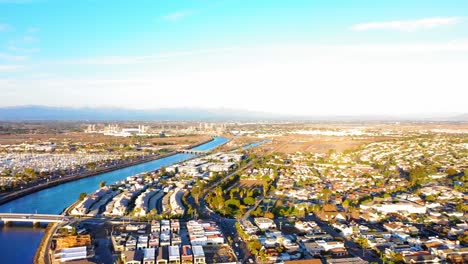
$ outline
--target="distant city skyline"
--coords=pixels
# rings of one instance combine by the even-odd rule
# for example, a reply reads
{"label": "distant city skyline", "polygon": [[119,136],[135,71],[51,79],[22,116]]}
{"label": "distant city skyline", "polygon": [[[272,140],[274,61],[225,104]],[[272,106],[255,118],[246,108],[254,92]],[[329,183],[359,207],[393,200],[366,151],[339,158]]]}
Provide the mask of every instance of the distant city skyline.
{"label": "distant city skyline", "polygon": [[213,1],[111,1],[0,0],[0,107],[28,105],[41,105],[59,107],[75,107],[143,109],[178,108],[184,107],[242,109],[253,111],[299,115],[403,115],[425,113],[467,113],[468,81],[465,74],[468,67],[468,2],[458,1],[320,1],[243,1],[235,0]]}

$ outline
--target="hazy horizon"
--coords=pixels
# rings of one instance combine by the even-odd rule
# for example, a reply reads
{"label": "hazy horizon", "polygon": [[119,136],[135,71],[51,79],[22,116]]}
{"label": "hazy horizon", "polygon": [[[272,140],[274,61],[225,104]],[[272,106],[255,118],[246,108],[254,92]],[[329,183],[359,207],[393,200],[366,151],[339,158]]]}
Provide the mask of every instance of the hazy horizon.
{"label": "hazy horizon", "polygon": [[397,115],[383,114],[373,114],[371,113],[351,115],[346,113],[333,115],[317,113],[313,114],[291,114],[254,111],[248,109],[218,108],[185,107],[175,108],[134,109],[117,107],[103,107],[99,108],[87,107],[55,107],[33,105],[29,106],[22,106],[0,107],[0,120],[100,120],[144,120],[148,121],[155,120],[177,120],[200,121],[226,121],[230,120],[245,121],[278,120],[303,121],[430,121],[460,121],[464,122],[468,121],[468,113],[409,113]]}

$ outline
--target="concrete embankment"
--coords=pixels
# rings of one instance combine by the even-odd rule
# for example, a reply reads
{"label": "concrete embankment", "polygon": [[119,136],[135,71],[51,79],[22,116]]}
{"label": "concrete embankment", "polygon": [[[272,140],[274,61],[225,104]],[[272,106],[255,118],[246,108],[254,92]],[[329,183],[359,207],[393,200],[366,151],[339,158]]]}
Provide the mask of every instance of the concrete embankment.
{"label": "concrete embankment", "polygon": [[[58,223],[49,223],[47,227],[46,228],[43,238],[41,240],[39,247],[38,247],[34,256],[34,264],[50,264],[52,263],[51,256],[49,250],[51,247],[52,238],[55,233],[58,230],[56,229],[62,225]],[[74,203],[67,207],[63,209],[64,210],[60,213],[63,215],[68,215],[72,208],[73,209],[80,201],[78,200],[74,202]]]}
{"label": "concrete embankment", "polygon": [[59,225],[58,223],[49,223],[45,231],[43,239],[42,239],[38,248],[34,256],[33,263],[36,264],[49,264],[51,263],[50,258],[48,252],[51,243],[51,239],[56,230]]}
{"label": "concrete embankment", "polygon": [[38,191],[59,185],[65,183],[81,179],[116,170],[132,166],[167,157],[177,154],[176,152],[171,152],[167,154],[148,157],[138,160],[110,167],[88,172],[74,176],[63,176],[62,178],[38,185],[30,187],[24,189],[19,191],[15,191],[11,193],[5,194],[0,198],[0,205],[1,205],[16,199]]}

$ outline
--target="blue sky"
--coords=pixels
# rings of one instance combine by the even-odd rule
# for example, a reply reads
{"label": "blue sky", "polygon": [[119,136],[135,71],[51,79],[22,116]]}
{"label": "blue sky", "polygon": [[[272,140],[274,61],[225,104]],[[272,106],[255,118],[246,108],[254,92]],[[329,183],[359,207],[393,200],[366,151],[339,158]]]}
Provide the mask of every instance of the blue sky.
{"label": "blue sky", "polygon": [[410,114],[426,112],[468,112],[468,108],[459,95],[466,95],[467,79],[463,70],[468,64],[468,1],[278,1],[274,0],[252,1],[228,0],[169,1],[29,0],[0,0],[0,89],[2,93],[0,106],[31,105],[143,108],[178,107],[237,108],[272,112],[303,114]]}

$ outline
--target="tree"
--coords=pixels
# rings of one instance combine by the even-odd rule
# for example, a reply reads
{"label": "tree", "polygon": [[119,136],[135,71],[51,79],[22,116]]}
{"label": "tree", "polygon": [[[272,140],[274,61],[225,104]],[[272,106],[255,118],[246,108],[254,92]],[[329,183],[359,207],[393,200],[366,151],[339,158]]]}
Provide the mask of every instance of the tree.
{"label": "tree", "polygon": [[462,235],[461,234],[458,238],[459,241],[464,244],[468,244],[468,231],[464,232]]}
{"label": "tree", "polygon": [[106,181],[101,181],[99,184],[100,189],[101,188],[105,186],[106,185]]}
{"label": "tree", "polygon": [[264,181],[263,186],[263,192],[264,196],[266,196],[268,192],[269,183],[266,181]]}
{"label": "tree", "polygon": [[321,192],[321,196],[325,202],[327,202],[329,198],[329,197],[332,193],[332,191],[331,190],[327,188],[323,188]]}
{"label": "tree", "polygon": [[81,201],[85,199],[87,195],[85,192],[83,192],[79,194],[79,200]]}
{"label": "tree", "polygon": [[247,197],[243,199],[243,203],[246,205],[247,205],[251,206],[255,204],[255,199],[251,197]]}
{"label": "tree", "polygon": [[270,212],[265,212],[264,215],[265,218],[273,219],[274,218],[274,214]]}
{"label": "tree", "polygon": [[346,209],[348,208],[350,203],[349,200],[345,200],[342,202],[342,206]]}
{"label": "tree", "polygon": [[369,246],[368,240],[367,239],[363,237],[359,237],[356,242],[359,245],[364,248],[368,248]]}
{"label": "tree", "polygon": [[24,174],[33,179],[37,177],[37,175],[35,171],[33,170],[35,169],[29,168],[25,168],[24,170]]}
{"label": "tree", "polygon": [[396,253],[392,256],[391,261],[393,261],[395,263],[402,263],[404,262],[404,258],[402,254],[400,253]]}
{"label": "tree", "polygon": [[236,199],[230,199],[226,201],[225,204],[227,206],[231,206],[231,207],[233,206],[237,208],[241,207],[240,206],[240,201]]}
{"label": "tree", "polygon": [[446,170],[446,173],[450,176],[458,174],[458,173],[454,168],[450,168]]}
{"label": "tree", "polygon": [[409,179],[410,183],[413,187],[415,185],[419,185],[423,182],[427,175],[423,167],[419,166],[418,167],[411,169],[409,173]]}

